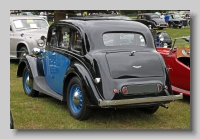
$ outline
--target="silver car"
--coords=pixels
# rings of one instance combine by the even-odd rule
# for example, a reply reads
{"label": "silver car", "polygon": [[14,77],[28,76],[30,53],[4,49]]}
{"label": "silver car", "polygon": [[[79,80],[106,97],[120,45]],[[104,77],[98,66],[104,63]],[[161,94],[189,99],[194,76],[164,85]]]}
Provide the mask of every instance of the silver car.
{"label": "silver car", "polygon": [[48,22],[44,19],[40,17],[34,16],[10,16],[10,58],[20,58],[24,53],[29,54],[31,54],[30,53],[34,47],[43,48],[45,47],[45,42],[39,38],[42,36],[47,36],[47,34],[49,26]]}

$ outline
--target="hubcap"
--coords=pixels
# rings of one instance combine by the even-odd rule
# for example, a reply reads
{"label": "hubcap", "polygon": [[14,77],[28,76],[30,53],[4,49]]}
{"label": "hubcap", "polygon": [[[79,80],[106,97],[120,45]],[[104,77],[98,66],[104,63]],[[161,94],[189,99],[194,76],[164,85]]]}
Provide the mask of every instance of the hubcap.
{"label": "hubcap", "polygon": [[74,102],[75,106],[79,106],[78,105],[80,101],[80,96],[78,92],[75,92],[73,96],[73,104]]}
{"label": "hubcap", "polygon": [[29,75],[26,79],[26,84],[30,87],[34,86],[33,85],[32,79],[30,77],[29,79]]}
{"label": "hubcap", "polygon": [[70,94],[69,98],[70,106],[71,110],[76,114],[78,114],[81,110],[83,101],[82,103],[83,99],[82,101],[82,93],[80,88],[79,85],[75,84],[73,85],[72,86],[70,90]]}
{"label": "hubcap", "polygon": [[28,71],[27,71],[24,76],[24,80],[23,80],[25,91],[26,89],[26,93],[31,93],[32,89],[30,85],[31,80],[30,82],[29,78],[30,80],[29,75]]}

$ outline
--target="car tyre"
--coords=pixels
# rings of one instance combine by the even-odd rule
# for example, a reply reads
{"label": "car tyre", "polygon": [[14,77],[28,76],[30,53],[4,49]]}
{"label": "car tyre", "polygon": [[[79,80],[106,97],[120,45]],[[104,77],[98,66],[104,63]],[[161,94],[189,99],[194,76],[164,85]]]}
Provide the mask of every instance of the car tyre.
{"label": "car tyre", "polygon": [[[32,75],[31,75],[29,70],[28,70],[27,66],[24,68],[22,81],[23,85],[23,88],[26,95],[33,97],[37,97],[39,93],[38,91],[34,90],[30,84],[32,83],[30,82],[34,80],[33,79]],[[28,83],[29,80],[29,85]]]}
{"label": "car tyre", "polygon": [[152,106],[148,107],[140,108],[140,110],[148,114],[154,114],[159,108],[159,106]]}
{"label": "car tyre", "polygon": [[84,120],[88,119],[91,114],[91,108],[86,106],[86,100],[85,91],[81,82],[78,77],[73,77],[69,83],[67,91],[67,104],[70,115],[74,118],[78,120]]}
{"label": "car tyre", "polygon": [[173,24],[169,24],[169,26],[170,28],[174,28]]}
{"label": "car tyre", "polygon": [[24,54],[28,54],[28,51],[26,47],[24,46],[20,48],[18,55],[19,58],[23,57]]}

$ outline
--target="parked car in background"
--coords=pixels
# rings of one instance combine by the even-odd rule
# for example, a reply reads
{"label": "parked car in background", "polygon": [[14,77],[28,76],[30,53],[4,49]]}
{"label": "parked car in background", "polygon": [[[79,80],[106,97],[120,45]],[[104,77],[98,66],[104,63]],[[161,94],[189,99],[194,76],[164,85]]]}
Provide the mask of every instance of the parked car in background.
{"label": "parked car in background", "polygon": [[142,23],[147,25],[147,26],[151,25],[152,28],[156,28],[161,29],[166,28],[168,27],[166,23],[163,19],[160,18],[160,15],[153,13],[141,13],[143,14],[138,14],[137,19],[138,21],[142,22]]}
{"label": "parked car in background", "polygon": [[149,27],[149,28],[151,32],[154,39],[155,47],[164,47],[165,48],[173,46],[172,45],[172,40],[168,33],[166,31],[162,31],[161,33],[161,31],[157,31],[157,30],[151,28],[151,24]]}
{"label": "parked car in background", "polygon": [[48,29],[49,25],[47,21],[44,19],[40,17],[36,16],[10,16],[10,57],[13,58],[20,58],[24,53],[29,54],[31,50],[35,47],[41,48],[45,45],[43,41],[40,39],[41,35],[42,35],[46,36]]}
{"label": "parked car in background", "polygon": [[170,18],[168,22],[168,26],[172,28],[178,28],[176,27],[181,28],[184,26],[187,26],[188,25],[187,20],[183,18],[178,14],[169,14],[170,16]]}
{"label": "parked car in background", "polygon": [[175,38],[174,41],[172,48],[164,48],[158,47],[156,48],[158,52],[160,52],[164,59],[169,72],[170,80],[170,81],[172,85],[172,90],[177,93],[181,93],[185,95],[190,96],[190,37],[189,36],[185,37]]}
{"label": "parked car in background", "polygon": [[[73,18],[60,21],[52,24],[49,29],[46,41],[46,45],[45,49],[34,49],[32,54],[23,56],[18,65],[17,76],[22,78],[22,82],[25,94],[31,97],[39,96],[38,95],[40,91],[61,101],[66,101],[69,113],[74,119],[83,120],[89,118],[93,108],[139,108],[145,112],[152,114],[156,112],[160,106],[167,108],[166,104],[174,101],[174,100],[183,98],[183,94],[174,95],[171,89],[171,85],[169,79],[166,66],[164,60],[160,54],[156,51],[150,30],[145,25],[138,22],[131,21],[117,20],[92,19],[82,17],[84,18]],[[43,35],[41,39],[45,38]]]}

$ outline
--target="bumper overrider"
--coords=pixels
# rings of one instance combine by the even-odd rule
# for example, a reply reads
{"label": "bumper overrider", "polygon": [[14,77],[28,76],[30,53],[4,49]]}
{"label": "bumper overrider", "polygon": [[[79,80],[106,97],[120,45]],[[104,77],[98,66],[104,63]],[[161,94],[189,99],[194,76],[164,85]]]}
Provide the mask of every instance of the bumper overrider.
{"label": "bumper overrider", "polygon": [[114,100],[102,100],[100,99],[98,100],[99,106],[110,106],[125,105],[132,104],[147,103],[158,102],[173,101],[180,99],[183,99],[183,95],[182,93],[178,95],[175,95],[164,96],[152,97],[138,98],[130,99]]}

